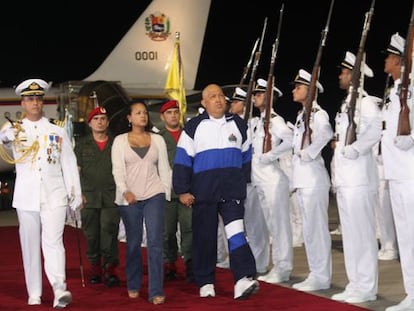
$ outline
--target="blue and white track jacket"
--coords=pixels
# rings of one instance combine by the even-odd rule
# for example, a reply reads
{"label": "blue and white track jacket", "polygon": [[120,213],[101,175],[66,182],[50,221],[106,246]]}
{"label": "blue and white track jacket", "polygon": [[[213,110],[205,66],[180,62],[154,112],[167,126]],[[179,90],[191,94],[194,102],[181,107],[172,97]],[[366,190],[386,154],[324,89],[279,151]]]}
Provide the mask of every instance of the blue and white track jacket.
{"label": "blue and white track jacket", "polygon": [[173,188],[177,194],[192,193],[195,197],[197,202],[218,202],[222,200],[244,200],[246,195],[246,184],[250,182],[251,166],[251,158],[252,154],[250,137],[248,134],[246,122],[237,115],[227,114],[220,119],[211,118],[205,113],[193,118],[186,124],[178,142],[173,171]]}

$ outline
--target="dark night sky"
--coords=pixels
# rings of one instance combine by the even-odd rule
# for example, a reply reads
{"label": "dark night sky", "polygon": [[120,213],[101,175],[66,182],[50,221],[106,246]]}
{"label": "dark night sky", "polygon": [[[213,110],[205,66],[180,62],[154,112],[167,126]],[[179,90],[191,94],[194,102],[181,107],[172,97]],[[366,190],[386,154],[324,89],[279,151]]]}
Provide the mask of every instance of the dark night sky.
{"label": "dark night sky", "polygon": [[[0,35],[2,42],[0,53],[0,87],[9,87],[30,76],[39,76],[56,84],[68,80],[81,80],[94,71],[135,21],[149,2],[148,0],[132,1],[82,1],[56,1],[46,5],[41,2],[29,3],[11,2],[9,11],[4,11],[0,20]],[[283,1],[275,0],[238,1],[232,0],[213,0],[195,89],[200,89],[210,82],[221,84],[238,84],[255,40],[260,35],[265,16],[269,19],[261,60],[257,72],[257,77],[268,78],[271,46],[275,38],[280,6]],[[286,0],[278,54],[275,69],[276,84],[285,94],[278,102],[277,111],[292,122],[299,106],[291,102],[291,82],[300,67],[311,72],[314,64],[322,31],[325,26],[330,0]],[[361,0],[336,0],[326,44],[322,57],[320,79],[326,90],[319,98],[319,103],[333,116],[343,95],[338,87],[338,65],[344,56],[346,50],[357,51],[361,35],[365,12],[369,9],[371,1]],[[380,52],[386,48],[393,33],[398,32],[405,37],[407,31],[413,2],[409,0],[377,0],[373,18],[366,45],[367,62],[374,71],[375,77],[365,83],[365,87],[369,93],[382,97],[385,80],[383,71],[384,55]]]}

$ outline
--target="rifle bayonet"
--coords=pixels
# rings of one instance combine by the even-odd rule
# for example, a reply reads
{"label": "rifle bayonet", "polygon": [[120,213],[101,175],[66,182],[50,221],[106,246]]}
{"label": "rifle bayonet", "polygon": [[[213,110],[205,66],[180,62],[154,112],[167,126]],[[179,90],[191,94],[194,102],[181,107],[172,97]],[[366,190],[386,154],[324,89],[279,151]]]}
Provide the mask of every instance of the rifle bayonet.
{"label": "rifle bayonet", "polygon": [[258,65],[261,55],[264,38],[267,25],[267,18],[268,20],[267,16],[264,21],[261,38],[259,43],[259,47],[255,54],[255,56],[252,70],[246,96],[246,107],[244,116],[244,120],[246,121],[252,117],[252,106],[251,108],[252,102],[251,100],[254,83],[256,73]]}

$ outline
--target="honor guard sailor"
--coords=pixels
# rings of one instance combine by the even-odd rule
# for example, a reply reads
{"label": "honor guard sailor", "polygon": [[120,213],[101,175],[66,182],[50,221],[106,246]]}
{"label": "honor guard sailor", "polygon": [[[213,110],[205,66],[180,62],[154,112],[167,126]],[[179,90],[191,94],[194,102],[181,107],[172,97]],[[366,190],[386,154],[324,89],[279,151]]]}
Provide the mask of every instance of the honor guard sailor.
{"label": "honor guard sailor", "polygon": [[[300,69],[293,82],[294,86],[292,91],[293,101],[302,104],[303,109],[299,111],[294,129],[292,167],[292,186],[296,193],[302,216],[303,236],[309,270],[309,274],[304,281],[293,284],[293,288],[303,291],[312,291],[330,288],[332,272],[331,247],[331,240],[328,226],[329,222],[328,217],[329,194],[330,184],[329,176],[321,152],[333,136],[328,114],[315,100],[311,103],[309,121],[308,125],[311,130],[311,141],[309,145],[302,146],[306,126],[304,118],[312,77],[307,71]],[[324,87],[316,80],[316,93],[323,93]]]}
{"label": "honor guard sailor", "polygon": [[[401,108],[399,93],[403,82],[411,82],[403,87],[409,87],[408,93],[413,95],[412,81],[402,81],[402,69],[404,53],[404,48],[406,44],[405,39],[397,33],[392,35],[387,51],[384,66],[384,71],[391,76],[394,83],[389,94],[389,98],[382,110],[383,123],[384,125],[382,133],[381,144],[382,156],[384,164],[384,177],[389,182],[391,202],[397,236],[401,267],[403,278],[403,284],[406,297],[399,304],[386,308],[386,311],[402,311],[414,309],[414,244],[412,243],[414,234],[414,211],[412,207],[414,206],[414,198],[412,194],[414,190],[414,138],[413,128],[414,114],[413,99],[412,95],[408,98],[407,103],[410,112],[409,114],[411,130],[410,135],[397,135],[397,130],[399,123],[399,115]],[[412,70],[412,68],[405,68],[405,70]],[[411,55],[406,55],[406,57],[411,57]]]}
{"label": "honor guard sailor", "polygon": [[[278,158],[291,149],[292,139],[292,132],[280,115],[276,114],[273,108],[273,102],[269,100],[270,108],[270,115],[266,116],[266,98],[267,81],[259,78],[253,91],[254,107],[259,110],[260,116],[249,119],[249,131],[252,137],[252,181],[248,188],[245,206],[246,212],[245,220],[247,233],[256,262],[257,270],[259,274],[258,280],[274,284],[284,282],[289,280],[293,265],[292,234],[290,224],[289,199],[289,182],[288,178],[279,165]],[[265,130],[265,120],[270,120],[269,129],[271,136],[271,151],[263,153]],[[270,92],[280,97],[283,93],[274,86],[270,86]],[[270,247],[270,239],[276,247]],[[267,271],[268,264],[272,266],[271,270]]]}
{"label": "honor guard sailor", "polygon": [[[342,233],[345,262],[345,269],[347,274],[348,282],[343,292],[333,295],[331,299],[353,303],[360,303],[375,300],[378,288],[378,267],[377,263],[378,249],[376,234],[375,207],[378,201],[378,191],[379,183],[377,163],[374,157],[373,148],[379,141],[381,133],[381,125],[380,112],[378,106],[380,99],[369,95],[363,88],[363,82],[366,77],[373,77],[373,72],[363,60],[359,67],[355,65],[356,58],[354,54],[348,51],[340,65],[339,87],[346,92],[346,96],[335,119],[335,146],[333,158],[333,166],[335,170],[333,182],[335,188]],[[354,67],[361,69],[358,92],[355,102],[352,103],[352,80]],[[355,110],[353,121],[356,125],[356,141],[346,141],[350,134],[349,129],[350,110],[355,104]],[[363,242],[360,237],[364,237]]]}

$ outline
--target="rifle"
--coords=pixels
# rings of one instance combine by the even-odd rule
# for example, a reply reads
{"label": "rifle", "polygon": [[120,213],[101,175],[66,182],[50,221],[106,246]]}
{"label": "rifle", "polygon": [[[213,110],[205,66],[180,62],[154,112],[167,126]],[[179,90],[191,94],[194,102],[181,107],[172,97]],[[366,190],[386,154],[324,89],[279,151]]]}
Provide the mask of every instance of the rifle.
{"label": "rifle", "polygon": [[244,116],[244,120],[247,121],[251,118],[252,110],[252,106],[251,108],[252,103],[251,99],[252,95],[256,72],[261,55],[264,38],[265,33],[267,25],[267,16],[264,21],[261,38],[260,41],[258,50],[255,52],[255,56],[252,70],[246,94],[246,107]]}
{"label": "rifle", "polygon": [[271,139],[271,134],[269,129],[270,127],[270,121],[271,109],[273,101],[273,95],[274,73],[274,69],[277,52],[278,50],[280,34],[282,18],[283,18],[284,4],[282,4],[280,11],[279,19],[278,24],[277,34],[274,44],[273,42],[272,50],[270,66],[266,88],[265,95],[265,104],[264,131],[265,134],[263,144],[263,153],[269,152],[272,148]]}
{"label": "rifle", "polygon": [[362,80],[364,77],[361,73],[361,65],[364,57],[366,40],[374,10],[375,0],[372,0],[370,9],[365,15],[365,19],[362,33],[358,50],[355,61],[354,67],[352,71],[352,76],[350,85],[349,90],[349,94],[351,94],[350,100],[348,104],[348,125],[346,133],[345,141],[345,145],[349,145],[356,141],[356,130],[357,126],[354,119],[355,115],[355,111],[357,99],[359,93],[360,81],[362,75]]}
{"label": "rifle", "polygon": [[239,83],[239,87],[242,87],[249,71],[251,67],[253,59],[254,56],[259,42],[260,38],[258,37],[255,42],[255,43],[251,52],[250,58],[249,58],[248,62],[244,68],[242,76]]}
{"label": "rifle", "polygon": [[305,129],[303,134],[302,139],[301,149],[311,144],[311,138],[310,117],[312,108],[312,104],[316,96],[317,83],[319,75],[321,58],[323,49],[324,48],[327,36],[334,3],[334,0],[331,0],[331,2],[327,20],[325,28],[322,31],[320,42],[316,59],[313,68],[307,96],[303,111],[303,115],[304,125]]}
{"label": "rifle", "polygon": [[414,4],[413,6],[408,31],[407,33],[408,35],[405,43],[404,54],[402,58],[401,73],[401,83],[399,87],[399,96],[401,108],[400,110],[398,124],[397,135],[410,135],[411,131],[409,116],[410,110],[407,103],[408,97],[409,88],[410,80],[410,76],[412,69],[412,65],[414,34]]}

